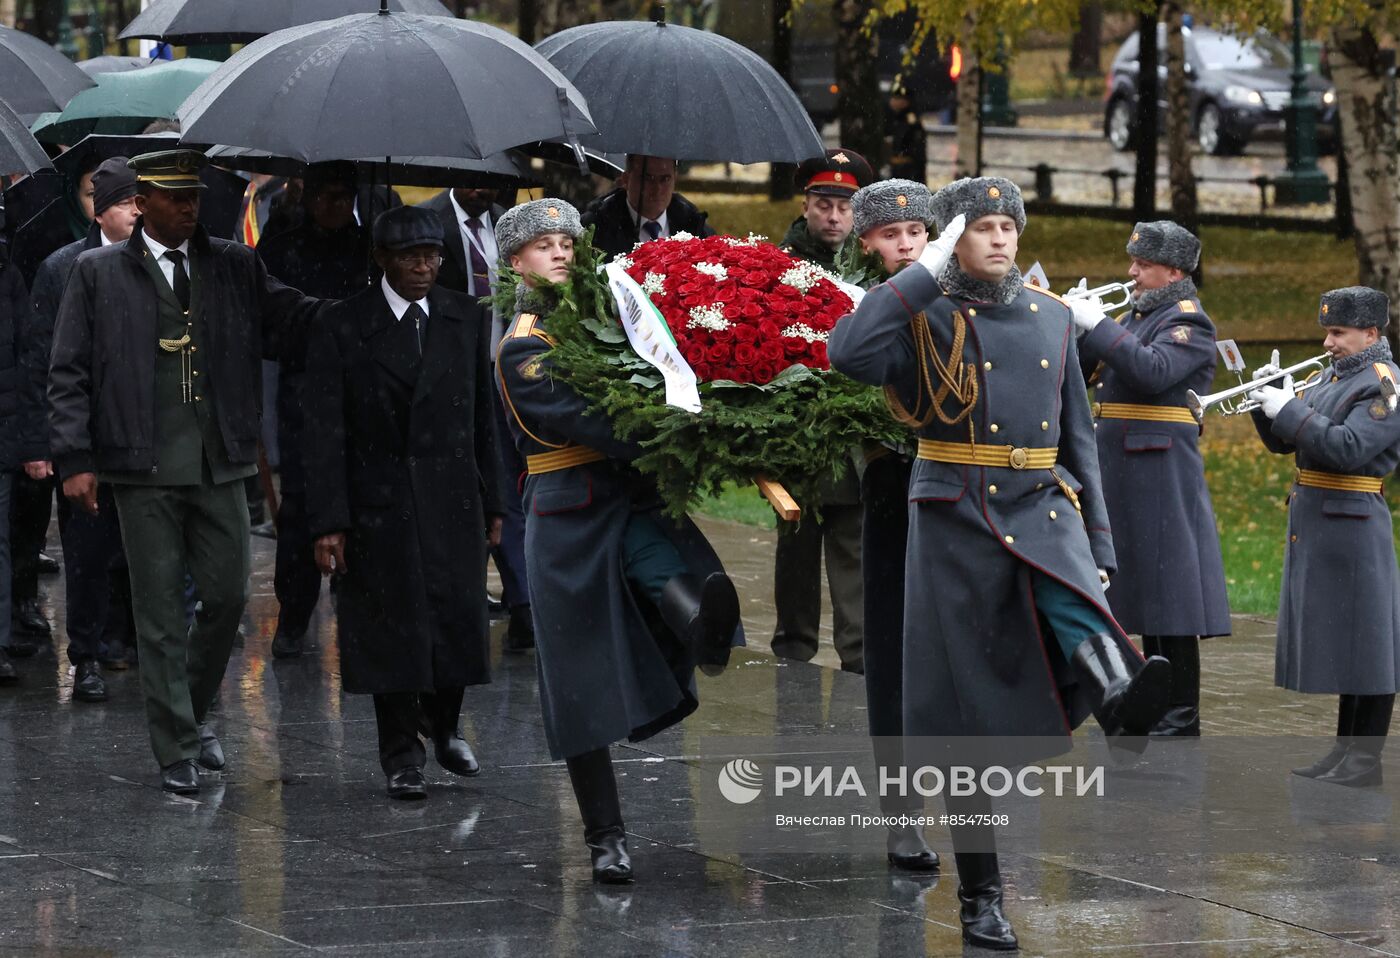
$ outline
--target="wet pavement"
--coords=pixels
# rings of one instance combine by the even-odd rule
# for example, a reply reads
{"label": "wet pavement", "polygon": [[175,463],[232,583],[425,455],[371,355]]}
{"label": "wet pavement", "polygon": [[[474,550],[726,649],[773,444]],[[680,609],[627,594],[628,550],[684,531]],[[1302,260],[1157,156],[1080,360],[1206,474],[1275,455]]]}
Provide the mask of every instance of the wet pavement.
{"label": "wet pavement", "polygon": [[[962,954],[951,863],[943,880],[917,880],[889,872],[879,846],[862,855],[717,853],[685,840],[705,735],[785,735],[811,739],[861,732],[865,722],[862,680],[833,670],[829,631],[816,664],[781,662],[770,658],[772,533],[708,521],[706,526],[739,585],[752,644],[723,677],[701,681],[702,707],[686,724],[641,744],[614,748],[639,884],[627,891],[594,887],[565,771],[549,761],[540,723],[532,656],[501,654],[495,629],[495,683],[468,690],[463,728],[484,766],[479,778],[454,779],[429,762],[430,800],[407,806],[384,798],[370,699],[341,694],[330,605],[317,613],[317,650],[300,660],[273,662],[272,542],[257,540],[246,636],[230,665],[216,719],[230,764],[192,800],[162,795],[145,734],[136,672],[106,673],[112,697],[105,705],[73,703],[62,643],[61,578],[45,579],[46,609],[58,620],[56,650],[19,662],[25,684],[0,691],[0,955],[292,955],[311,951],[350,955],[940,956]],[[1400,852],[1377,827],[1374,855],[1347,855],[1281,847],[1267,854],[1187,855],[1145,821],[1145,843],[1132,853],[1051,855],[1004,850],[1007,903],[1027,955],[1296,956],[1400,954]],[[1211,641],[1204,654],[1206,734],[1328,733],[1333,699],[1292,695],[1272,688],[1271,622],[1237,618],[1237,637]]]}

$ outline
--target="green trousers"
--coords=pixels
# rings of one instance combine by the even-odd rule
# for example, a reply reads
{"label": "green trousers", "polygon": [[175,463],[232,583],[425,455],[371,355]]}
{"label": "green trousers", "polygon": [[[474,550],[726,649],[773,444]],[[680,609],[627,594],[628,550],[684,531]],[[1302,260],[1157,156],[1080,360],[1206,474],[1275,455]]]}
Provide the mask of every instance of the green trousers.
{"label": "green trousers", "polygon": [[[130,573],[140,664],[140,675],[152,748],[161,767],[199,757],[199,729],[218,693],[245,606],[250,565],[249,518],[243,480],[216,484],[207,480],[199,486],[153,486],[113,484]],[[191,627],[186,615],[186,573],[192,578],[201,604]]]}
{"label": "green trousers", "polygon": [[1037,611],[1047,622],[1067,661],[1071,659],[1078,646],[1092,635],[1110,633],[1113,629],[1097,607],[1058,581],[1037,571],[1032,571],[1032,589]]}

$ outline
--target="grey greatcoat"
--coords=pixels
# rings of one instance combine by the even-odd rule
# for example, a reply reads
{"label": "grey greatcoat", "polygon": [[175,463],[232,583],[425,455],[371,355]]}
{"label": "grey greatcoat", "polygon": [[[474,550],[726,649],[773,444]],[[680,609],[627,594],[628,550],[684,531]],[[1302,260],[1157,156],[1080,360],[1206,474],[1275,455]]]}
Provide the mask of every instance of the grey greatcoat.
{"label": "grey greatcoat", "polygon": [[[1295,485],[1290,493],[1276,653],[1276,685],[1306,693],[1381,695],[1400,692],[1400,572],[1397,568],[1391,515],[1383,495]],[[1370,363],[1327,380],[1287,404],[1273,423],[1256,411],[1255,424],[1266,447],[1277,454],[1295,453],[1298,468],[1356,476],[1387,477],[1400,461],[1400,412],[1391,412],[1380,398],[1380,376]],[[1388,359],[1383,364],[1400,383],[1400,369]]]}
{"label": "grey greatcoat", "polygon": [[682,720],[698,706],[692,657],[633,595],[623,569],[623,536],[632,513],[648,513],[677,548],[684,564],[699,576],[722,571],[719,558],[689,518],[677,523],[662,516],[654,490],[628,463],[643,452],[636,443],[615,438],[608,420],[592,412],[574,390],[550,377],[548,362],[542,356],[553,344],[532,314],[517,314],[500,345],[497,364],[498,384],[521,457],[576,452],[582,446],[604,454],[605,459],[524,477],[525,551],[536,638],[540,698],[548,744],[554,759],[571,758],[625,739],[640,741]]}
{"label": "grey greatcoat", "polygon": [[[971,365],[979,387],[971,422],[977,445],[1059,449],[1054,470],[953,464],[917,459],[909,486],[910,516],[905,593],[904,734],[912,736],[1044,736],[1043,754],[1055,754],[1090,710],[1057,643],[1044,633],[1032,595],[1031,572],[1038,569],[1090,602],[1112,623],[1097,568],[1115,569],[1113,544],[1101,490],[1092,425],[1068,307],[1050,295],[1024,288],[1009,305],[963,303],[944,296],[935,278],[921,265],[911,265],[871,292],[833,331],[828,350],[834,367],[862,382],[896,387],[902,403],[912,411],[918,374],[911,320],[925,312],[941,358],[951,351],[954,310],[962,310],[968,324],[961,360]],[[968,421],[949,426],[936,417],[917,431],[921,439],[968,444]],[[1120,629],[1113,632],[1130,661],[1142,661]],[[1056,476],[1077,493],[1083,519],[1057,481]]]}
{"label": "grey greatcoat", "polygon": [[1087,373],[1099,368],[1093,391],[1098,457],[1119,567],[1107,597],[1116,618],[1127,632],[1156,636],[1229,635],[1231,628],[1223,565],[1211,499],[1206,485],[1196,423],[1099,416],[1100,403],[1166,407],[1185,414],[1186,392],[1209,393],[1216,364],[1215,329],[1196,298],[1169,302],[1145,313],[1134,309],[1121,324],[1104,321],[1083,337],[1078,347]]}
{"label": "grey greatcoat", "polygon": [[345,532],[347,568],[337,604],[342,675],[345,691],[357,693],[428,692],[490,681],[485,577],[487,517],[503,513],[498,477],[486,326],[480,306],[458,293],[438,287],[431,291],[420,359],[377,284],[329,308],[314,326],[305,373],[303,453],[308,480],[308,528],[313,537]]}

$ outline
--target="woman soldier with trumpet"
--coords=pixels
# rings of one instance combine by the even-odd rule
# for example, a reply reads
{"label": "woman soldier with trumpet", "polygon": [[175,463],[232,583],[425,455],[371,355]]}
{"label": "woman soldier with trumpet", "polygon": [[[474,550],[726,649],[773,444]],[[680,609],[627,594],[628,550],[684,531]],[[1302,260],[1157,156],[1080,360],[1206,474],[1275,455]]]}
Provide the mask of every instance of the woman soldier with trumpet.
{"label": "woman soldier with trumpet", "polygon": [[1400,571],[1397,567],[1391,516],[1381,484],[1400,462],[1400,415],[1396,411],[1397,368],[1383,332],[1390,318],[1385,294],[1365,287],[1347,287],[1322,294],[1318,317],[1333,364],[1303,397],[1275,363],[1255,371],[1255,380],[1282,380],[1279,385],[1261,384],[1249,397],[1259,405],[1253,415],[1261,439],[1271,452],[1296,455],[1298,475],[1291,493],[1276,648],[1276,685],[1299,692],[1340,695],[1336,745],[1323,759],[1294,773],[1349,787],[1382,784],[1381,756],[1400,679]]}
{"label": "woman soldier with trumpet", "polygon": [[1125,249],[1131,260],[1131,311],[1118,322],[1103,322],[1102,313],[1086,308],[1085,296],[1072,291],[1076,324],[1082,332],[1078,350],[1091,386],[1099,463],[1118,567],[1108,599],[1115,619],[1129,633],[1141,635],[1145,655],[1163,655],[1171,664],[1170,710],[1152,731],[1154,735],[1199,736],[1200,664],[1198,637],[1230,635],[1231,626],[1221,551],[1198,443],[1199,427],[1186,405],[1191,389],[1208,389],[1216,367],[1215,328],[1202,307],[1190,274],[1198,264],[1201,245],[1196,236],[1174,222],[1138,222]]}

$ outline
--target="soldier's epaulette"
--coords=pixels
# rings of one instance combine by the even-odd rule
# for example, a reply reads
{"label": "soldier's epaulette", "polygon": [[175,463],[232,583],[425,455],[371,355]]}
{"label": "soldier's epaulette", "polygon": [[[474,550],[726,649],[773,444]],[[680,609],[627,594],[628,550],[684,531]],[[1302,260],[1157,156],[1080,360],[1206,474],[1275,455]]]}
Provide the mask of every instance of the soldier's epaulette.
{"label": "soldier's epaulette", "polygon": [[1023,288],[1028,291],[1032,291],[1046,296],[1060,303],[1068,308],[1070,304],[1062,297],[1050,291],[1032,283],[1024,283]]}
{"label": "soldier's epaulette", "polygon": [[1178,304],[1180,311],[1184,313],[1197,313],[1199,310],[1194,301],[1189,299],[1182,299]]}
{"label": "soldier's epaulette", "polygon": [[1394,386],[1400,387],[1400,383],[1397,383],[1388,363],[1382,362],[1373,363],[1373,369],[1375,373],[1380,381],[1389,381]]}
{"label": "soldier's epaulette", "polygon": [[551,345],[557,345],[557,341],[538,325],[540,321],[538,315],[522,313],[517,319],[510,338],[527,338],[535,336],[544,340]]}

